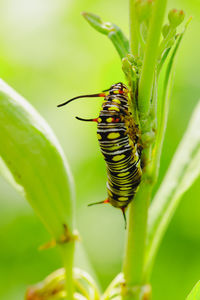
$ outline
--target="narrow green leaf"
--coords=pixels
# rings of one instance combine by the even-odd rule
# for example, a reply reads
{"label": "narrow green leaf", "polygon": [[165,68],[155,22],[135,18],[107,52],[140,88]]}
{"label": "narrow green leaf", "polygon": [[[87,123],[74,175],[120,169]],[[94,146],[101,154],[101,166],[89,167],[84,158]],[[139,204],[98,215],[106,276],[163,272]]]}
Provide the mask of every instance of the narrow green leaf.
{"label": "narrow green leaf", "polygon": [[62,150],[52,131],[48,125],[29,103],[18,94],[1,79],[0,84],[0,152],[2,171],[5,177],[17,187],[21,187],[21,190],[34,209],[55,239],[58,240],[65,234],[66,226],[72,234],[73,226],[73,203],[72,178],[65,158]]}
{"label": "narrow green leaf", "polygon": [[194,286],[192,290],[186,299],[187,300],[200,300],[200,281],[198,281],[195,286]]}
{"label": "narrow green leaf", "polygon": [[107,23],[103,22],[101,18],[99,16],[92,13],[83,12],[82,14],[83,16],[91,26],[99,32],[103,34],[108,35],[113,29],[113,27],[111,23]]}
{"label": "narrow green leaf", "polygon": [[108,37],[111,41],[112,42],[121,58],[125,57],[129,52],[129,42],[128,40],[120,28],[116,25],[109,22],[103,22],[101,18],[95,14],[83,12],[82,14],[89,24],[95,29],[99,32],[103,34],[108,36]]}
{"label": "narrow green leaf", "polygon": [[165,177],[160,187],[155,196],[150,208],[149,213],[148,236],[148,241],[146,263],[146,272],[149,273],[151,269],[155,256],[163,236],[172,217],[180,201],[181,197],[191,186],[200,174],[200,100],[194,111],[187,130],[175,154]]}
{"label": "narrow green leaf", "polygon": [[174,46],[166,51],[166,55],[163,56],[163,58],[158,66],[158,75],[169,53],[171,54],[168,61],[163,78],[161,76],[159,79],[159,88],[158,97],[157,104],[158,102],[157,109],[157,117],[158,123],[157,127],[158,127],[155,146],[154,151],[152,167],[152,177],[155,183],[157,181],[160,165],[160,159],[162,151],[163,144],[167,123],[168,118],[168,114],[170,103],[171,90],[173,79],[173,72],[176,55],[181,43],[184,34],[189,23],[191,19],[189,19],[185,26],[184,30],[181,34],[177,36]]}

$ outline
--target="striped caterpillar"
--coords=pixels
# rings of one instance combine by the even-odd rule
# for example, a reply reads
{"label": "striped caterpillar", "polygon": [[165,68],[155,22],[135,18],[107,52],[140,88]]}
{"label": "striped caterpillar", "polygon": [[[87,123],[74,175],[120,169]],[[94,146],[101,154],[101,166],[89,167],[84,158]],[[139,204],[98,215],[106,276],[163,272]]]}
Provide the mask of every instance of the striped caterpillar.
{"label": "striped caterpillar", "polygon": [[99,142],[101,151],[104,157],[106,163],[108,180],[107,181],[107,190],[108,196],[106,200],[100,202],[89,204],[92,205],[102,203],[109,203],[113,206],[121,209],[125,220],[125,227],[126,225],[126,221],[125,210],[128,205],[133,199],[136,193],[141,180],[142,172],[140,162],[140,150],[138,146],[138,128],[133,119],[130,109],[130,100],[128,96],[129,90],[124,84],[120,82],[111,86],[110,89],[106,90],[99,94],[83,95],[73,98],[57,106],[60,107],[74,100],[87,97],[104,97],[104,101],[98,118],[92,119],[86,119],[75,117],[79,120],[97,122],[97,135]]}

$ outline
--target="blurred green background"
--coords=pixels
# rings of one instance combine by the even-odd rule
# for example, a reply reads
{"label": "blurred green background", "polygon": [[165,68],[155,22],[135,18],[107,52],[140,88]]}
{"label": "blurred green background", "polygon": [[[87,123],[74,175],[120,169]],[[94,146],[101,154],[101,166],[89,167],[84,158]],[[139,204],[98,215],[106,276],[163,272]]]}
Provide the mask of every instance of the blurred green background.
{"label": "blurred green background", "polygon": [[[95,93],[107,88],[115,82],[124,81],[119,58],[113,47],[106,37],[95,32],[81,17],[80,12],[87,11],[99,14],[105,20],[115,22],[128,34],[128,1],[108,0],[0,0],[0,76],[32,103],[54,130],[65,152],[75,179],[77,198],[77,221],[83,244],[91,265],[103,290],[121,269],[124,243],[124,224],[120,212],[110,206],[86,207],[89,202],[104,200],[106,193],[106,180],[105,165],[98,146],[95,124],[82,123],[73,118],[77,115],[81,117],[97,117],[102,100],[94,99],[80,100],[62,109],[57,110],[56,105],[66,99],[84,93]],[[56,249],[38,251],[37,247],[51,239],[27,203],[4,179],[0,178],[0,299],[5,300],[23,299],[26,287],[41,280],[52,271],[61,266]],[[184,299],[200,276],[200,180],[197,181],[191,189],[186,193],[164,238],[156,263],[152,278],[153,300]],[[160,182],[189,121],[191,113],[200,95],[199,79],[200,67],[200,42],[199,38],[200,26],[200,7],[199,0],[170,0],[169,8],[183,9],[188,17],[192,14],[193,20],[185,36],[178,56],[167,131],[162,158]],[[78,250],[75,264],[90,270],[86,258]]]}

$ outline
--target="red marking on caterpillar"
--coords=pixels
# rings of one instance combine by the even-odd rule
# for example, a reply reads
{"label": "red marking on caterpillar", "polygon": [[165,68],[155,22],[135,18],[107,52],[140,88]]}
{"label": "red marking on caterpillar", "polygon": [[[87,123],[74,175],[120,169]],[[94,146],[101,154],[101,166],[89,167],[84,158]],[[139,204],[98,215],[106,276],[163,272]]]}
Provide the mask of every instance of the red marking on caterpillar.
{"label": "red marking on caterpillar", "polygon": [[109,203],[109,199],[107,197],[107,199],[102,202],[104,203]]}

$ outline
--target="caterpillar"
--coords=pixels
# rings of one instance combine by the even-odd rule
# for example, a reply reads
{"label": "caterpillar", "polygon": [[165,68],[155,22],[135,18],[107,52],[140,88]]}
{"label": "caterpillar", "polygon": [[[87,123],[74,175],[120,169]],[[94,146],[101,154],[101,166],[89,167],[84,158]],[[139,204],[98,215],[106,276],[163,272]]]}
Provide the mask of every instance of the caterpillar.
{"label": "caterpillar", "polygon": [[106,163],[107,173],[107,189],[108,197],[103,201],[90,204],[89,205],[104,203],[109,203],[113,206],[121,209],[125,220],[125,228],[126,226],[126,219],[125,210],[130,202],[132,201],[136,193],[141,180],[142,172],[140,161],[141,149],[138,145],[139,134],[138,133],[138,126],[133,119],[130,107],[129,89],[123,83],[119,82],[111,86],[108,90],[104,90],[102,93],[77,96],[57,106],[60,107],[80,98],[93,97],[104,97],[104,101],[98,118],[90,119],[84,119],[76,116],[77,120],[86,121],[97,122],[97,135],[101,151],[104,157]]}

